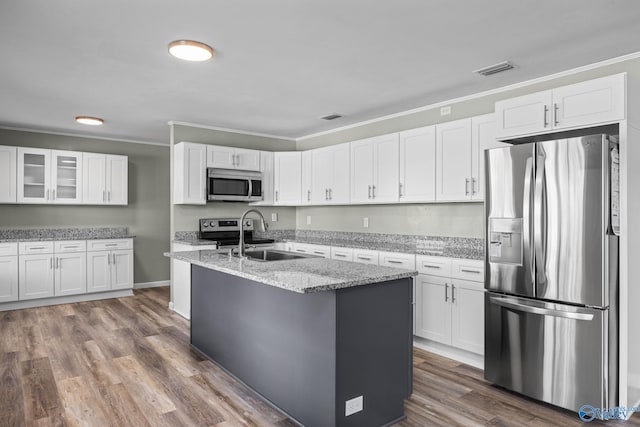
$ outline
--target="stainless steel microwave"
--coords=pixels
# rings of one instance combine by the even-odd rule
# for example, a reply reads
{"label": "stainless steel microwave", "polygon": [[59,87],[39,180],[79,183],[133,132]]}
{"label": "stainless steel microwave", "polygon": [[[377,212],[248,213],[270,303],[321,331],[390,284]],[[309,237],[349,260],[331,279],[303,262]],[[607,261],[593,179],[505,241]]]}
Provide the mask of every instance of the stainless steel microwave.
{"label": "stainless steel microwave", "polygon": [[242,202],[263,200],[262,172],[243,171],[213,168],[207,168],[207,201],[235,201]]}

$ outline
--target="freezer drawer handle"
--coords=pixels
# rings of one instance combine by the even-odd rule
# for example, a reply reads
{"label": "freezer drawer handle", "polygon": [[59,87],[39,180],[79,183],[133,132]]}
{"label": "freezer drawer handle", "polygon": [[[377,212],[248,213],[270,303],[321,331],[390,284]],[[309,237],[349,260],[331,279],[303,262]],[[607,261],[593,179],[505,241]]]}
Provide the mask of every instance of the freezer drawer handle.
{"label": "freezer drawer handle", "polygon": [[593,320],[593,314],[569,312],[559,310],[555,310],[531,306],[508,300],[504,298],[494,297],[490,297],[490,301],[494,304],[520,311],[535,314],[566,318],[577,320],[586,320],[588,321]]}

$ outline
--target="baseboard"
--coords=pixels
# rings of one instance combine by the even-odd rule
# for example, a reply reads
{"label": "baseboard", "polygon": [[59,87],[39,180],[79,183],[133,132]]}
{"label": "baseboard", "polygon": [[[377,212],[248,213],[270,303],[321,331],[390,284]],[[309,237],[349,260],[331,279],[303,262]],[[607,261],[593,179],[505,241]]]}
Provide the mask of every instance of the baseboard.
{"label": "baseboard", "polygon": [[484,356],[446,345],[429,340],[414,336],[413,343],[415,347],[467,364],[475,367],[484,370]]}
{"label": "baseboard", "polygon": [[134,285],[134,289],[142,289],[147,288],[162,287],[171,285],[169,280],[165,280],[163,281],[145,282],[139,283],[135,283]]}
{"label": "baseboard", "polygon": [[0,311],[5,311],[30,308],[64,304],[90,301],[114,298],[127,297],[133,296],[133,293],[131,289],[85,294],[67,296],[53,297],[40,299],[20,301],[0,304]]}

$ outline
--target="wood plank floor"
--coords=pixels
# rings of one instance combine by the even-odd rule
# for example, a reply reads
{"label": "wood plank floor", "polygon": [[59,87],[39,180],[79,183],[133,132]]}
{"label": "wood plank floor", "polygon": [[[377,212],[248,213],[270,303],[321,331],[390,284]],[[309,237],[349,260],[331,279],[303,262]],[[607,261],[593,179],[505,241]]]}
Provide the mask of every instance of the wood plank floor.
{"label": "wood plank floor", "polygon": [[[136,290],[133,297],[4,312],[0,312],[0,426],[271,426],[290,426],[295,424],[217,367],[189,349],[189,323],[168,309],[169,288]],[[537,403],[488,384],[482,377],[481,370],[416,349],[414,353],[414,394],[405,404],[407,418],[400,426],[577,426],[583,424],[575,414]],[[636,414],[626,426],[640,426],[640,414]],[[617,422],[606,422],[599,425],[623,425]]]}

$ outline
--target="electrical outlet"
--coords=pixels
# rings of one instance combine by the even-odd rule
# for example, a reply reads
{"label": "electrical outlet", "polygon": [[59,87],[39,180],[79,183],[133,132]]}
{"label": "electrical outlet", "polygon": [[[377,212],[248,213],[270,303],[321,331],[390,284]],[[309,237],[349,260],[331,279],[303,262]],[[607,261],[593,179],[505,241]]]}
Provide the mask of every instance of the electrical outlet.
{"label": "electrical outlet", "polygon": [[368,228],[369,226],[369,219],[368,217],[364,217],[363,220],[363,226],[364,228]]}
{"label": "electrical outlet", "polygon": [[311,216],[309,215],[307,215],[306,220],[307,225],[310,225],[311,223]]}
{"label": "electrical outlet", "polygon": [[276,213],[272,213],[271,216],[271,221],[273,222],[277,222],[278,220],[278,214]]}
{"label": "electrical outlet", "polygon": [[345,416],[349,416],[363,410],[363,397],[362,395],[355,398],[346,401],[345,404]]}
{"label": "electrical outlet", "polygon": [[441,107],[440,111],[440,115],[443,116],[452,114],[451,113],[451,106],[444,106],[446,107]]}

